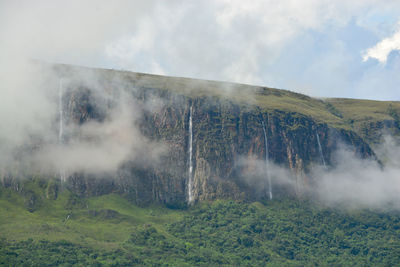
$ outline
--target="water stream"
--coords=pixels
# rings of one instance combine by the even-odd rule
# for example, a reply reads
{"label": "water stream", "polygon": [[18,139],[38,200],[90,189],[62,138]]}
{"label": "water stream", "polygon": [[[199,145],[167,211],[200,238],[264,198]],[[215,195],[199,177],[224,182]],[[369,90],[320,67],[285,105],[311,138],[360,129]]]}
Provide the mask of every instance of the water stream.
{"label": "water stream", "polygon": [[192,106],[190,106],[189,113],[189,143],[188,147],[189,153],[189,163],[188,182],[188,200],[189,204],[193,202],[193,155],[193,131],[192,114],[193,110]]}
{"label": "water stream", "polygon": [[[63,106],[62,96],[63,94],[63,83],[62,79],[60,79],[59,84],[59,133],[58,140],[60,145],[64,144],[63,143],[63,113],[64,115]],[[66,178],[65,171],[61,166],[60,171],[60,178],[61,182],[65,182]]]}
{"label": "water stream", "polygon": [[268,141],[265,125],[263,120],[262,123],[264,136],[265,150],[265,159],[266,173],[268,184],[268,190],[269,198],[271,201],[273,197],[272,192],[272,185],[271,178],[269,172],[269,158],[268,145]]}
{"label": "water stream", "polygon": [[326,163],[324,157],[321,144],[320,141],[318,132],[316,132],[317,141],[320,155],[320,157],[324,167],[326,167]]}

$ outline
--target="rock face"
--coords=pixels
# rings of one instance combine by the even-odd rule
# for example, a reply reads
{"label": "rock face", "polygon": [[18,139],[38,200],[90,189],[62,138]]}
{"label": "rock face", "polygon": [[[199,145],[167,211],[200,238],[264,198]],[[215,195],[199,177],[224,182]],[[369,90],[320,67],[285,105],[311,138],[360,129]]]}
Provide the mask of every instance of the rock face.
{"label": "rock face", "polygon": [[[335,166],[334,153],[341,144],[345,145],[363,158],[375,157],[373,150],[358,134],[353,131],[335,127],[300,113],[262,107],[256,104],[235,101],[227,96],[223,97],[211,96],[196,96],[164,89],[162,85],[157,87],[142,86],[138,81],[128,79],[121,83],[114,83],[106,79],[98,83],[109,97],[103,98],[96,95],[90,86],[70,83],[64,92],[63,103],[66,122],[81,125],[94,120],[99,122],[103,121],[108,111],[116,103],[112,100],[123,90],[131,94],[138,104],[143,106],[143,113],[137,123],[140,132],[149,139],[160,143],[167,148],[155,165],[134,161],[126,161],[116,173],[101,176],[82,173],[70,173],[63,188],[67,188],[80,197],[116,193],[121,194],[137,204],[145,204],[153,202],[163,203],[171,207],[182,207],[188,203],[188,190],[191,190],[195,202],[220,198],[230,198],[240,200],[251,200],[267,198],[268,184],[266,180],[265,159],[268,154],[269,166],[276,165],[289,169],[295,187],[286,187],[272,179],[273,197],[295,197],[302,193],[299,188],[313,180],[307,175],[312,167],[325,161],[328,166]],[[189,110],[192,110],[193,136],[192,152],[193,174],[193,186],[189,188]],[[3,174],[1,180],[3,186],[13,187],[20,191],[18,180]],[[47,198],[55,198],[61,189],[59,184],[52,183],[47,190]],[[263,128],[263,123],[265,127],[265,139]]]}
{"label": "rock face", "polygon": [[[263,122],[264,122],[268,144],[269,162],[289,168],[295,177],[302,177],[295,183],[307,183],[307,173],[314,164],[323,164],[317,140],[318,134],[324,160],[329,165],[335,165],[333,154],[339,144],[345,144],[363,158],[374,157],[374,153],[366,142],[354,132],[330,127],[301,114],[277,110],[267,111],[255,105],[238,104],[225,98],[211,97],[190,97],[160,89],[139,87],[131,92],[139,103],[144,103],[150,99],[158,99],[162,104],[155,109],[145,111],[139,123],[140,132],[151,140],[158,141],[165,145],[167,149],[156,166],[143,167],[133,162],[124,164],[114,177],[97,177],[80,174],[71,175],[68,180],[68,187],[79,195],[99,195],[112,192],[123,194],[138,204],[143,204],[155,201],[172,206],[184,206],[188,199],[189,154],[189,110],[192,109],[193,134],[193,183],[192,192],[195,201],[225,198],[252,200],[266,197],[265,174],[252,174],[262,178],[249,179],[248,174],[257,169],[257,165],[265,161],[265,140],[263,132]],[[75,104],[68,104],[70,118],[80,123],[93,119],[101,119],[102,111],[96,110],[96,106],[91,103],[90,98],[79,89],[68,98]],[[286,189],[272,181],[275,197],[294,196],[298,193],[295,189]],[[80,101],[80,96],[85,101]]]}

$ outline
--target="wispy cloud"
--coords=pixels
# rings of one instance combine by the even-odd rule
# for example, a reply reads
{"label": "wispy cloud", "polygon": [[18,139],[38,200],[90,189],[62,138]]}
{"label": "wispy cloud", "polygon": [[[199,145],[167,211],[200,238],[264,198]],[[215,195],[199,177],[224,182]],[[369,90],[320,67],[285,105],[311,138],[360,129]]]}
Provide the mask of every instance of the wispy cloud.
{"label": "wispy cloud", "polygon": [[370,48],[365,52],[364,53],[363,57],[363,61],[366,61],[370,59],[375,59],[379,61],[380,63],[385,64],[387,60],[390,53],[397,50],[400,50],[400,28],[399,30],[389,37],[384,39],[378,43],[374,46]]}

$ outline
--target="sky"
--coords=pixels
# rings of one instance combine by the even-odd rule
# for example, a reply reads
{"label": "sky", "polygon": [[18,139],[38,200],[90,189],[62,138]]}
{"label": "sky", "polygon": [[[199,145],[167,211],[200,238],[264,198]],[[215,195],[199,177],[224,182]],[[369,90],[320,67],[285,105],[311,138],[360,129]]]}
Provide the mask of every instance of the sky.
{"label": "sky", "polygon": [[386,100],[400,100],[400,0],[254,0],[250,1],[236,0],[152,0],[132,1],[124,0],[48,1],[0,0],[0,63],[0,70],[25,58],[32,58],[46,61],[184,77],[237,82],[291,90],[317,97],[344,97]]}

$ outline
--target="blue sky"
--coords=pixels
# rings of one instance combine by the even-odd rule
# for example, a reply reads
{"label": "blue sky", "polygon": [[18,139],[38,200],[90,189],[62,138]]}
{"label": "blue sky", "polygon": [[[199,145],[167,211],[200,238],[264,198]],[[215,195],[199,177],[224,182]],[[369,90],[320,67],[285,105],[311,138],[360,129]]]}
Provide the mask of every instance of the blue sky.
{"label": "blue sky", "polygon": [[8,41],[1,44],[0,58],[6,63],[7,59],[23,56],[51,61],[169,75],[239,82],[287,89],[319,97],[346,97],[388,100],[400,100],[400,1],[382,0],[356,0],[352,1],[336,0],[255,0],[251,1],[223,0],[185,1],[181,0],[159,1],[155,0],[141,1],[41,1],[0,1],[0,39]]}

